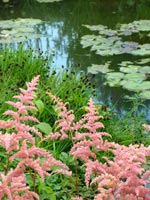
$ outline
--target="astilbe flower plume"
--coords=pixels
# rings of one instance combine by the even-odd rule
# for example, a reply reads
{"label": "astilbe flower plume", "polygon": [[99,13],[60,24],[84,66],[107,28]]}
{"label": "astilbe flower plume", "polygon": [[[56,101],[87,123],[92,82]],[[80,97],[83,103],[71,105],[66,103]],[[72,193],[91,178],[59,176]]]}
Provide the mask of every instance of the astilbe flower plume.
{"label": "astilbe flower plume", "polygon": [[[85,179],[86,186],[90,187],[88,186],[96,183],[98,187],[97,186],[98,193],[93,200],[98,200],[102,199],[105,200],[112,199],[123,200],[130,199],[132,200],[137,199],[142,200],[146,200],[150,199],[150,188],[147,188],[147,185],[150,181],[150,171],[146,170],[143,166],[143,164],[146,164],[146,157],[150,155],[150,147],[146,147],[143,145],[134,145],[126,146],[117,144],[103,139],[103,136],[110,136],[109,134],[104,132],[98,131],[100,128],[104,128],[102,123],[96,121],[102,116],[98,116],[94,103],[91,98],[88,104],[88,113],[84,115],[82,119],[74,125],[77,127],[74,138],[73,139],[75,143],[71,149],[70,153],[76,158],[80,158],[85,162],[84,166],[86,166]],[[109,160],[109,157],[102,157],[106,161],[103,163],[98,161],[97,157],[97,153],[101,151],[103,152],[106,151],[113,153],[113,158]],[[91,181],[91,177],[96,177],[94,178]]]}
{"label": "astilbe flower plume", "polygon": [[70,152],[74,156],[80,158],[85,161],[88,161],[90,157],[94,159],[95,160],[97,156],[96,154],[98,150],[108,150],[110,145],[110,144],[106,139],[104,142],[103,137],[104,136],[112,137],[110,136],[112,135],[100,130],[105,126],[99,121],[98,120],[104,117],[98,115],[98,113],[97,109],[94,105],[94,103],[92,99],[90,99],[88,103],[87,111],[89,111],[87,113],[83,115],[83,118],[74,124],[75,134],[75,135],[72,139],[75,141],[79,141],[75,144],[74,144]]}
{"label": "astilbe flower plume", "polygon": [[150,131],[150,125],[144,124],[143,123],[143,127],[148,131]]}
{"label": "astilbe flower plume", "polygon": [[59,139],[63,140],[65,139],[68,138],[68,132],[72,132],[74,130],[73,128],[73,124],[74,118],[75,118],[72,110],[68,111],[67,110],[67,103],[63,103],[63,101],[62,100],[51,93],[50,92],[46,92],[56,105],[58,112],[58,120],[56,122],[56,129],[57,131],[52,134],[49,135],[42,140],[55,139],[61,138]]}
{"label": "astilbe flower plume", "polygon": [[[30,191],[30,189],[27,185],[26,174],[30,168],[33,172],[32,177],[36,178],[38,174],[44,182],[45,176],[49,176],[53,173],[61,173],[67,175],[71,175],[71,173],[66,165],[60,161],[55,159],[49,152],[42,148],[36,147],[35,136],[42,142],[42,134],[30,123],[39,123],[38,119],[31,115],[30,110],[37,110],[33,103],[33,100],[36,96],[34,92],[37,88],[37,86],[39,79],[39,75],[30,82],[26,84],[28,89],[20,89],[21,93],[22,94],[12,97],[18,100],[17,102],[9,101],[6,103],[10,105],[17,111],[12,110],[8,110],[3,114],[9,116],[9,120],[0,120],[0,130],[1,128],[0,137],[0,145],[5,149],[6,153],[6,165],[3,164],[4,171],[0,172],[0,199],[6,197],[10,200],[26,200],[39,199],[39,195],[34,191]],[[53,170],[50,168],[53,166],[57,166],[57,169]],[[10,165],[11,167],[13,162],[14,169],[10,169]]]}
{"label": "astilbe flower plume", "polygon": [[[132,145],[126,146],[107,141],[104,136],[111,137],[111,135],[103,131],[104,125],[99,120],[103,117],[99,115],[92,99],[89,100],[87,108],[87,113],[83,115],[82,119],[76,122],[74,122],[75,117],[72,111],[68,111],[65,103],[60,99],[50,93],[48,94],[56,104],[59,111],[58,114],[59,118],[57,121],[57,132],[56,132],[45,138],[42,140],[57,138],[64,139],[68,137],[68,132],[73,132],[72,136],[73,146],[70,152],[77,160],[77,158],[81,159],[85,162],[83,166],[85,166],[85,183],[87,187],[91,186],[93,184],[97,184],[97,194],[94,198],[94,200],[107,200],[111,199],[124,200],[150,200],[150,188],[147,188],[147,184],[150,183],[150,171],[144,168],[144,164],[146,164],[146,160],[147,156],[150,156],[150,147],[146,147],[143,145]],[[97,156],[99,152],[109,152],[113,155],[111,158],[104,156],[101,158],[105,161],[103,162],[98,161],[101,159]],[[72,199],[82,199],[82,197],[72,197]],[[147,130],[149,129],[149,126],[146,126]]]}

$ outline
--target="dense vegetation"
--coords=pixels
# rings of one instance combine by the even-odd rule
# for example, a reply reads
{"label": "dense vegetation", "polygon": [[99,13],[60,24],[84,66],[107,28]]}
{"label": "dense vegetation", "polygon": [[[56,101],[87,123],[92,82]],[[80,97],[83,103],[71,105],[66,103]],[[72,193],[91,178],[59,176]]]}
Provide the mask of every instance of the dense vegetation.
{"label": "dense vegetation", "polygon": [[[148,199],[149,189],[147,188],[148,180],[144,178],[149,176],[148,172],[150,150],[148,146],[150,142],[147,132],[150,126],[144,125],[147,130],[142,127],[145,122],[141,113],[136,113],[139,105],[138,101],[133,101],[133,108],[124,118],[120,119],[117,116],[111,109],[102,107],[104,105],[95,105],[91,97],[95,97],[94,87],[90,81],[92,77],[78,70],[66,69],[62,66],[60,70],[50,69],[51,58],[45,58],[44,55],[36,53],[31,49],[23,50],[21,44],[18,50],[11,50],[6,48],[1,51],[0,61],[1,69],[0,96],[1,102],[0,113],[1,117],[0,124],[1,131],[0,136],[1,152],[0,156],[2,161],[0,166],[1,174],[0,199],[48,199],[52,200],[59,199],[65,200],[96,199],[120,199],[124,198],[137,199]],[[21,93],[17,96],[19,87]]]}

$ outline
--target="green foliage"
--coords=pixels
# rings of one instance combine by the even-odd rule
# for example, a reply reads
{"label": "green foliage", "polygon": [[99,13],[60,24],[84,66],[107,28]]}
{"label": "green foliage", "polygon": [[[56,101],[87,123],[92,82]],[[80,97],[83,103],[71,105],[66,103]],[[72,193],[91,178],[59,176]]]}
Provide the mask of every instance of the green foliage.
{"label": "green foliage", "polygon": [[[103,122],[106,128],[106,131],[110,133],[112,136],[114,142],[125,145],[134,144],[141,144],[149,145],[150,143],[150,138],[147,133],[146,135],[142,127],[142,124],[146,123],[146,120],[145,120],[142,112],[140,112],[141,107],[145,107],[146,108],[144,104],[141,100],[137,94],[135,97],[136,98],[131,99],[130,102],[130,107],[128,112],[123,116],[118,116],[117,113],[116,113],[112,111],[108,108],[108,112],[107,110],[103,111],[102,109],[99,109],[99,111],[104,117],[104,118]],[[108,138],[109,140],[111,139],[109,138]]]}
{"label": "green foliage", "polygon": [[17,90],[17,88],[22,88],[25,86],[25,82],[26,82],[32,79],[32,77],[38,75],[39,73],[41,77],[41,81],[45,82],[44,81],[49,70],[48,71],[48,66],[50,61],[47,61],[41,54],[40,56],[34,53],[32,49],[23,50],[23,46],[21,44],[18,49],[19,50],[12,50],[8,48],[1,49],[0,56],[0,100],[1,98],[0,105],[0,114],[1,114],[7,109],[7,105],[4,102],[12,99],[12,97]]}
{"label": "green foliage", "polygon": [[[45,93],[47,90],[58,96],[65,102],[69,102],[68,109],[72,109],[76,116],[76,120],[80,119],[82,115],[86,113],[85,105],[92,94],[93,90],[89,77],[84,73],[77,70],[75,71],[71,69],[62,69],[58,72],[53,69],[50,69],[50,60],[46,60],[42,55],[34,55],[32,49],[23,50],[21,45],[18,51],[13,51],[6,49],[2,51],[0,59],[1,67],[1,78],[2,82],[0,82],[0,97],[2,104],[0,111],[0,115],[6,108],[4,101],[11,99],[18,87],[24,87],[24,82],[29,80],[34,75],[41,74],[41,79],[40,84],[37,92],[38,98],[33,101],[38,111],[33,111],[33,114],[42,122],[35,126],[37,128],[42,132],[44,136],[48,135],[55,130],[56,126],[55,122],[57,119],[58,111],[55,105]],[[76,165],[82,165],[83,163],[79,160],[75,160],[69,153],[71,146],[73,145],[71,139],[67,139],[62,141],[60,140],[50,141],[52,142],[45,141],[39,144],[41,148],[42,146],[49,151],[58,159],[69,166],[73,173],[72,177],[67,178],[61,175],[56,174],[46,178],[44,184],[37,176],[36,185],[36,190],[40,195],[40,199],[45,200],[54,200],[58,199],[63,200],[70,200],[72,196],[76,196],[77,194],[87,200],[94,197],[96,190],[95,185],[87,189],[84,185],[84,175],[85,171],[84,168],[76,169]],[[139,106],[144,106],[143,103],[138,101],[139,99],[137,95],[136,97],[132,102],[132,109],[127,113],[125,117],[119,118],[110,109],[106,110],[99,106],[96,107],[99,111],[100,115],[104,116],[103,122],[105,126],[105,130],[111,134],[113,139],[107,139],[117,143],[126,145],[133,144],[141,144],[150,145],[150,139],[144,132],[141,125],[145,122],[141,113],[137,113]],[[111,153],[105,152],[100,152],[97,156],[100,162],[106,162],[101,156],[106,156],[111,159],[113,157]],[[1,155],[2,161],[6,160],[5,154],[3,149],[1,149]],[[77,184],[76,170],[78,171],[78,182]],[[28,178],[28,183],[30,186],[30,178]],[[78,190],[76,186],[78,183]]]}
{"label": "green foliage", "polygon": [[35,99],[35,104],[39,112],[37,114],[41,122],[47,122],[53,124],[56,114],[57,114],[55,108],[50,100],[46,95],[45,92],[49,90],[64,100],[69,102],[71,106],[70,108],[74,110],[78,114],[82,113],[82,108],[86,103],[93,90],[93,87],[88,79],[88,76],[84,73],[79,73],[79,70],[63,69],[63,68],[58,72],[51,68],[51,58],[45,58],[44,56],[34,52],[32,49],[23,49],[22,43],[17,50],[12,50],[8,48],[2,49],[0,53],[0,100],[1,98],[0,105],[0,115],[9,107],[4,102],[12,99],[12,97],[17,90],[17,88],[23,88],[25,83],[32,79],[33,76],[40,75],[40,84],[38,92],[40,95],[40,99]]}

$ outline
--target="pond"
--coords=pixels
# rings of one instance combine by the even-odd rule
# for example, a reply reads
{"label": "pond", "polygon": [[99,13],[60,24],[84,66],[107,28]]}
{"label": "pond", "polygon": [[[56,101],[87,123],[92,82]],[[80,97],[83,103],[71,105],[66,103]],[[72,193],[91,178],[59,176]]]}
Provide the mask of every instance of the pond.
{"label": "pond", "polygon": [[[53,61],[52,66],[59,70],[62,65],[66,68],[74,67],[95,75],[94,82],[98,96],[97,103],[103,104],[112,108],[121,115],[131,109],[130,99],[135,98],[138,94],[143,99],[143,103],[148,109],[143,107],[139,109],[149,121],[150,119],[150,61],[149,57],[150,53],[150,28],[149,21],[140,21],[143,20],[150,20],[150,1],[134,0],[85,0],[66,0],[50,2],[42,0],[4,0],[0,4],[0,43],[1,47],[5,43],[9,43],[10,47],[14,48],[21,41],[25,41],[25,45],[33,47],[37,52],[43,52],[47,55],[53,55]],[[111,73],[120,73],[118,79],[118,75]],[[141,73],[141,67],[145,71]],[[35,21],[31,20],[30,18],[35,19]]]}

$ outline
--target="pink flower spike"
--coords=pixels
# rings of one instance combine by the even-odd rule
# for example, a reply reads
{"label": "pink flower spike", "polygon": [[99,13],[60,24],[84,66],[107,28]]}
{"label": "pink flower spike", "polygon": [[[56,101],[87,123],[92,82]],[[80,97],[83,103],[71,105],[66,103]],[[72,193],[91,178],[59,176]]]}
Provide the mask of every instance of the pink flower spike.
{"label": "pink flower spike", "polygon": [[143,124],[142,126],[148,131],[150,131],[150,125]]}

